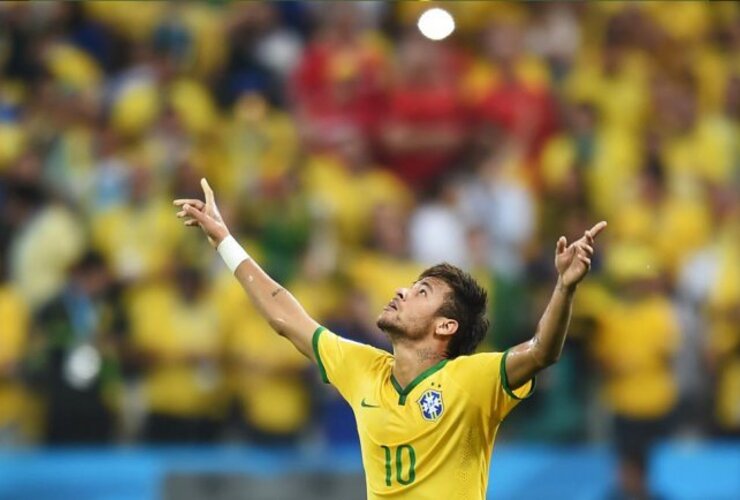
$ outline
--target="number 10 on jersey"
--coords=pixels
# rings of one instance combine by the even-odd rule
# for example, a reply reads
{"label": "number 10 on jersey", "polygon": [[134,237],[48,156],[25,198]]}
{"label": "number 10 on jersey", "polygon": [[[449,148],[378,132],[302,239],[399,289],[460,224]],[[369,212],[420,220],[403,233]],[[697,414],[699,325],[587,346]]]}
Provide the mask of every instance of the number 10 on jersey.
{"label": "number 10 on jersey", "polygon": [[[408,444],[403,444],[395,448],[395,454],[390,446],[380,445],[384,451],[385,455],[385,470],[386,474],[385,479],[386,486],[392,486],[392,473],[395,468],[396,480],[399,484],[406,486],[414,482],[415,478],[415,468],[416,458],[414,448]],[[395,467],[392,466],[393,458],[395,458]]]}

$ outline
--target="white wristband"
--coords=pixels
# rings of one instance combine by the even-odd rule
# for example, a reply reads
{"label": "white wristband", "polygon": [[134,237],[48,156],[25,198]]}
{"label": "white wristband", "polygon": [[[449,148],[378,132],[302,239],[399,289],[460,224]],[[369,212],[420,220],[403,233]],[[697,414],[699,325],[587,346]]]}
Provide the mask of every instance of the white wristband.
{"label": "white wristband", "polygon": [[233,274],[238,266],[244,261],[250,259],[250,257],[247,253],[235,239],[233,236],[229,235],[225,239],[221,241],[217,247],[217,251],[231,272]]}

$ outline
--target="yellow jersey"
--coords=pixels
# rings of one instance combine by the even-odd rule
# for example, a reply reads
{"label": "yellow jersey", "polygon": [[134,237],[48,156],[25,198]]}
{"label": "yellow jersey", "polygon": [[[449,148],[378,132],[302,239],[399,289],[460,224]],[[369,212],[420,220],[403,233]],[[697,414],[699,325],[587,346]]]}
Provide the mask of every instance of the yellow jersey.
{"label": "yellow jersey", "polygon": [[485,499],[491,454],[496,433],[501,422],[520,400],[529,396],[534,388],[534,379],[513,392],[508,386],[504,367],[506,353],[481,353],[442,361],[423,372],[403,388],[391,374],[395,358],[387,352],[340,337],[320,326],[313,334],[313,348],[323,381],[334,385],[351,406],[356,417],[366,478],[368,499],[404,498],[423,499]]}

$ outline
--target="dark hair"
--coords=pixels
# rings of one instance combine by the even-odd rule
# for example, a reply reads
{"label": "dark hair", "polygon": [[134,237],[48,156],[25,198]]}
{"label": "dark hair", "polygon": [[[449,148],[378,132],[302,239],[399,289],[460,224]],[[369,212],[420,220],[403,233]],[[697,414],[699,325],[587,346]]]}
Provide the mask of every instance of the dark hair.
{"label": "dark hair", "polygon": [[83,273],[91,271],[95,271],[106,268],[106,262],[103,256],[98,252],[93,250],[89,250],[82,255],[81,255],[77,261],[71,266],[70,271],[73,273]]}
{"label": "dark hair", "polygon": [[487,293],[475,280],[471,275],[455,266],[447,263],[442,263],[426,269],[418,278],[421,279],[429,277],[436,278],[443,281],[452,289],[452,293],[448,294],[437,313],[458,322],[458,329],[450,341],[447,350],[447,357],[451,359],[463,355],[471,354],[485,337],[489,327],[489,322],[486,316]]}

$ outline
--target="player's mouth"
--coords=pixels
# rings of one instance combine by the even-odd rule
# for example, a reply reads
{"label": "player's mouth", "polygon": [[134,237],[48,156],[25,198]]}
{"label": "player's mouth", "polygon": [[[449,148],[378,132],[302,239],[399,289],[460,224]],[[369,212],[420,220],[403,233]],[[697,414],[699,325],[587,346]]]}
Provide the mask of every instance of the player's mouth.
{"label": "player's mouth", "polygon": [[388,310],[393,310],[398,311],[398,305],[395,299],[394,299],[383,309]]}

